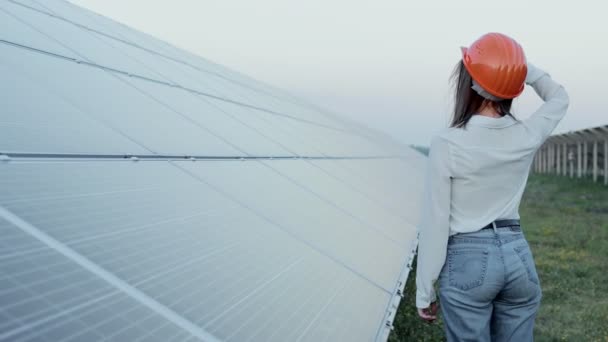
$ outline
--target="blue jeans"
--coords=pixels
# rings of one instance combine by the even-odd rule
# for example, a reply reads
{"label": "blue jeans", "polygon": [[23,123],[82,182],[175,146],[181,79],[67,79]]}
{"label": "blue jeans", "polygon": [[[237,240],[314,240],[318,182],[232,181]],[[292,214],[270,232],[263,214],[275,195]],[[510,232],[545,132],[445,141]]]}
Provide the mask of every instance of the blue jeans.
{"label": "blue jeans", "polygon": [[533,326],[542,296],[541,288],[532,253],[523,232],[516,231],[514,227],[502,227],[449,236],[446,261],[438,277],[440,306],[448,341],[513,341],[520,342],[533,341]]}

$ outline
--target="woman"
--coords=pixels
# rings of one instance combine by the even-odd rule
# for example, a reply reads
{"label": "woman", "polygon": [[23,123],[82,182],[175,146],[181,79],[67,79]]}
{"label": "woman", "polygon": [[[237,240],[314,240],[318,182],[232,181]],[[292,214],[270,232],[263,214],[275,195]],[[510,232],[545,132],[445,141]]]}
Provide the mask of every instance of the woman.
{"label": "woman", "polygon": [[[521,46],[508,36],[496,33],[483,35],[467,49],[462,47],[462,58],[453,75],[455,83],[455,106],[451,126],[432,139],[419,233],[416,286],[416,304],[420,318],[430,322],[436,319],[438,307],[434,286],[436,279],[438,284],[440,305],[448,341],[532,341],[534,321],[540,304],[542,293],[533,257],[526,239],[520,227],[518,209],[535,153],[565,114],[569,103],[567,92],[545,72],[527,62]],[[531,85],[544,102],[527,120],[517,120],[510,112],[512,100],[523,92],[525,84]]]}

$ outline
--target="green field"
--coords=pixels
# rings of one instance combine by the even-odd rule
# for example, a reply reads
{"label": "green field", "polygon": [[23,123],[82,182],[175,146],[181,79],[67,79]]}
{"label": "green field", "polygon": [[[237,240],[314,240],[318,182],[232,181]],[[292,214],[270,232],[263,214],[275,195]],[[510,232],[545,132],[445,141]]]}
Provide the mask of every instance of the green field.
{"label": "green field", "polygon": [[[543,296],[535,328],[535,341],[608,341],[608,187],[590,181],[551,176],[531,175],[520,208],[522,226],[533,251],[543,291]],[[433,324],[424,323],[417,316],[415,305],[415,269],[409,275],[406,290],[406,297],[401,303],[389,341],[443,341],[444,337],[441,317]]]}

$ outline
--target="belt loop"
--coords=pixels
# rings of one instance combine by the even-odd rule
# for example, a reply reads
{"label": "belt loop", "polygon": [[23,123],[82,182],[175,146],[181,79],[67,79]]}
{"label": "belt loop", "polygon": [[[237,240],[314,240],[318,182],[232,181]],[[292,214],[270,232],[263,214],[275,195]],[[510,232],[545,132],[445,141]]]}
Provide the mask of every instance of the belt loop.
{"label": "belt loop", "polygon": [[495,221],[492,221],[492,224],[494,232],[497,233],[497,227]]}

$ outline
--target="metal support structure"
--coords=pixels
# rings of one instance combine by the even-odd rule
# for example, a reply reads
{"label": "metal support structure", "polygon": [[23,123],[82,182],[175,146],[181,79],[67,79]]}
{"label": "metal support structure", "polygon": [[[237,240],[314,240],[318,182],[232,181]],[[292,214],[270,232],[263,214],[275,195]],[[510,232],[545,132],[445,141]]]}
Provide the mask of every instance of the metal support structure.
{"label": "metal support structure", "polygon": [[603,171],[604,177],[604,185],[608,185],[608,139],[607,137],[604,141],[603,159],[604,161],[604,173]]}
{"label": "metal support structure", "polygon": [[598,170],[598,143],[599,142],[595,141],[593,143],[593,169],[592,167],[593,173],[593,181],[596,182],[597,182]]}
{"label": "metal support structure", "polygon": [[547,173],[551,174],[552,172],[552,162],[553,152],[553,148],[552,144],[549,144],[547,147],[548,156],[547,159],[548,166],[547,169]]}
{"label": "metal support structure", "polygon": [[549,174],[551,173],[551,144],[548,144],[546,150],[547,155],[546,156],[546,173]]}
{"label": "metal support structure", "polygon": [[554,164],[555,158],[554,152],[555,154],[555,149],[554,144],[551,144],[549,147],[549,173],[552,174],[555,172],[555,168]]}
{"label": "metal support structure", "polygon": [[577,143],[577,177],[580,178],[582,177],[582,147],[581,143]]}
{"label": "metal support structure", "polygon": [[541,151],[541,173],[545,174],[545,166],[546,168],[545,157],[546,157],[545,148],[542,148]]}
{"label": "metal support structure", "polygon": [[555,144],[555,166],[556,166],[555,170],[555,174],[559,176],[559,174],[560,176],[562,171],[561,154],[561,144]]}
{"label": "metal support structure", "polygon": [[545,160],[544,168],[544,172],[545,174],[549,173],[549,158],[550,154],[549,152],[549,148],[548,145],[545,149],[545,153],[544,162]]}
{"label": "metal support structure", "polygon": [[543,173],[543,151],[542,147],[541,147],[536,155],[538,158],[538,173]]}
{"label": "metal support structure", "polygon": [[605,185],[608,185],[608,125],[585,129],[550,136],[538,150],[537,154],[534,161],[534,170],[539,173],[546,173],[582,179],[589,177],[594,182],[598,182],[598,178],[603,177]]}
{"label": "metal support structure", "polygon": [[562,171],[562,175],[565,176],[567,175],[567,145],[568,144],[564,143],[562,145],[562,167],[563,165]]}
{"label": "metal support structure", "polygon": [[574,158],[569,158],[574,156],[574,153],[571,149],[568,156],[568,164],[570,164],[570,178],[574,178]]}
{"label": "metal support structure", "polygon": [[542,155],[541,153],[539,160],[539,172],[542,173],[543,173],[543,160]]}
{"label": "metal support structure", "polygon": [[588,146],[587,142],[583,142],[583,176],[586,177],[588,176],[587,168],[588,166]]}

